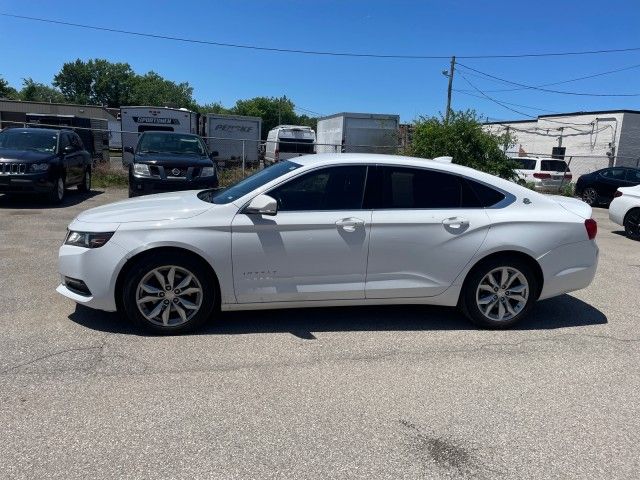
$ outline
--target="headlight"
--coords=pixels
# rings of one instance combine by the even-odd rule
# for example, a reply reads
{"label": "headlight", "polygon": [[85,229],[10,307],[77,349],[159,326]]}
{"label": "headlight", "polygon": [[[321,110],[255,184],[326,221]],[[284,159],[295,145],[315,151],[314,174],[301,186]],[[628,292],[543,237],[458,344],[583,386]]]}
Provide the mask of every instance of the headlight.
{"label": "headlight", "polygon": [[98,248],[105,245],[115,232],[83,232],[69,231],[64,244],[88,248]]}
{"label": "headlight", "polygon": [[215,174],[215,167],[203,167],[200,174],[201,177],[207,177],[214,176]]}
{"label": "headlight", "polygon": [[134,163],[133,166],[134,175],[141,176],[149,177],[151,176],[149,168],[149,165],[140,163]]}
{"label": "headlight", "polygon": [[41,172],[46,171],[49,169],[50,165],[49,163],[39,163],[35,164],[31,164],[31,170],[34,172]]}

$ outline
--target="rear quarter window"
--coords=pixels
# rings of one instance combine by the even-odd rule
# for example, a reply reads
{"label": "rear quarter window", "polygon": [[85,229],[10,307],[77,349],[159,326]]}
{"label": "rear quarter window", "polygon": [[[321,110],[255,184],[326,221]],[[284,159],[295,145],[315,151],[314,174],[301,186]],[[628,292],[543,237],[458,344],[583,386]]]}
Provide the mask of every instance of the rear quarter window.
{"label": "rear quarter window", "polygon": [[487,208],[492,207],[496,205],[505,199],[505,194],[493,188],[478,182],[472,180],[466,179],[467,182],[477,198],[479,202],[479,206]]}

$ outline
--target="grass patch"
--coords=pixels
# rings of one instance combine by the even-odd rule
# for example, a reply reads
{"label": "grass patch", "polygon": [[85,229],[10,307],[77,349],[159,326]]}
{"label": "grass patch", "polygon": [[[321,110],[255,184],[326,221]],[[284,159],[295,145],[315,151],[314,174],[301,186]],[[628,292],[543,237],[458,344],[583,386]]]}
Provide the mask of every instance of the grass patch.
{"label": "grass patch", "polygon": [[218,171],[219,185],[221,188],[225,188],[236,183],[241,180],[255,173],[261,169],[257,168],[245,168],[244,176],[241,167],[235,167],[231,168],[224,168]]}
{"label": "grass patch", "polygon": [[121,188],[128,187],[128,172],[122,170],[110,168],[110,164],[97,164],[92,173],[92,186],[98,188],[117,187]]}

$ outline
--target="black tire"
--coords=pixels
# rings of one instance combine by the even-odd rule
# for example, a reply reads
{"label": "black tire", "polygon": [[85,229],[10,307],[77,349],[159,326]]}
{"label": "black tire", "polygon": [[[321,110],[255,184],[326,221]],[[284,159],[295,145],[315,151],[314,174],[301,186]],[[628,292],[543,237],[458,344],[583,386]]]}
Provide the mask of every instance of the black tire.
{"label": "black tire", "polygon": [[63,176],[58,175],[54,180],[52,189],[48,195],[49,201],[54,204],[60,204],[64,199],[66,188],[66,184]]}
{"label": "black tire", "polygon": [[130,188],[132,187],[129,187],[128,193],[128,197],[131,198],[137,197],[138,195],[135,191]]}
{"label": "black tire", "polygon": [[[123,284],[121,304],[127,317],[139,327],[148,332],[166,335],[178,334],[192,331],[200,326],[209,319],[217,303],[217,284],[210,271],[202,265],[202,261],[187,255],[172,254],[164,252],[141,258],[128,272]],[[190,317],[186,321],[178,319],[178,308],[172,304],[173,292],[169,289],[156,294],[165,300],[153,301],[138,307],[138,289],[141,281],[156,269],[165,271],[171,267],[185,270],[195,278],[189,285],[199,286],[201,290],[198,302],[196,293],[182,298],[187,299],[193,304],[199,303],[199,309]],[[146,309],[148,314],[152,314],[154,309],[160,302],[169,306],[169,316],[174,316],[174,322],[169,317],[169,325],[159,324],[161,317],[157,317],[155,322],[145,317],[141,310]],[[179,276],[179,271],[175,277],[174,287],[186,278],[186,274]],[[181,303],[176,304],[190,316],[189,310]],[[158,287],[156,277],[152,276],[148,281]],[[162,313],[167,307],[163,306]]]}
{"label": "black tire", "polygon": [[624,222],[625,233],[627,237],[633,240],[640,240],[640,208],[633,208],[625,215]]}
{"label": "black tire", "polygon": [[89,192],[91,189],[92,172],[90,167],[87,167],[83,175],[83,179],[82,181],[78,186],[78,190],[81,192]]}
{"label": "black tire", "polygon": [[587,187],[582,191],[581,198],[584,202],[593,207],[598,204],[598,198],[599,196],[597,190],[592,187]]}
{"label": "black tire", "polygon": [[[504,329],[512,326],[527,316],[536,301],[539,294],[539,282],[531,266],[520,258],[511,256],[494,257],[480,263],[474,267],[468,275],[464,283],[460,299],[460,306],[464,314],[477,326],[490,329]],[[515,310],[512,303],[516,301],[513,297],[514,293],[510,291],[506,292],[500,289],[494,293],[487,292],[487,296],[493,295],[493,301],[497,301],[495,307],[500,308],[500,301],[504,306],[506,302],[518,313],[514,314],[507,313],[508,317],[502,320],[493,319],[483,313],[478,305],[480,284],[491,271],[506,268],[511,272],[518,271],[526,280],[527,297],[523,307]],[[512,288],[521,288],[524,284],[515,278],[514,282],[518,282]],[[494,312],[497,317],[499,313],[493,308],[490,313]],[[501,279],[496,279],[499,283]]]}

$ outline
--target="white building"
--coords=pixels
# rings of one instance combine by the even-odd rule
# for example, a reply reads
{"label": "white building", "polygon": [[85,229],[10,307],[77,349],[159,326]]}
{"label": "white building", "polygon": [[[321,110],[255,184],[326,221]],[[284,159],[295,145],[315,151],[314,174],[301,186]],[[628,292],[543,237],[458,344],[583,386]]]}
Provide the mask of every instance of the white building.
{"label": "white building", "polygon": [[613,165],[640,166],[640,111],[630,110],[610,110],[608,111],[580,112],[538,116],[538,119],[516,121],[490,122],[485,124],[485,128],[495,133],[510,132],[516,139],[515,146],[509,147],[506,152],[511,156],[526,155],[564,158],[569,163],[575,178],[582,174]]}

